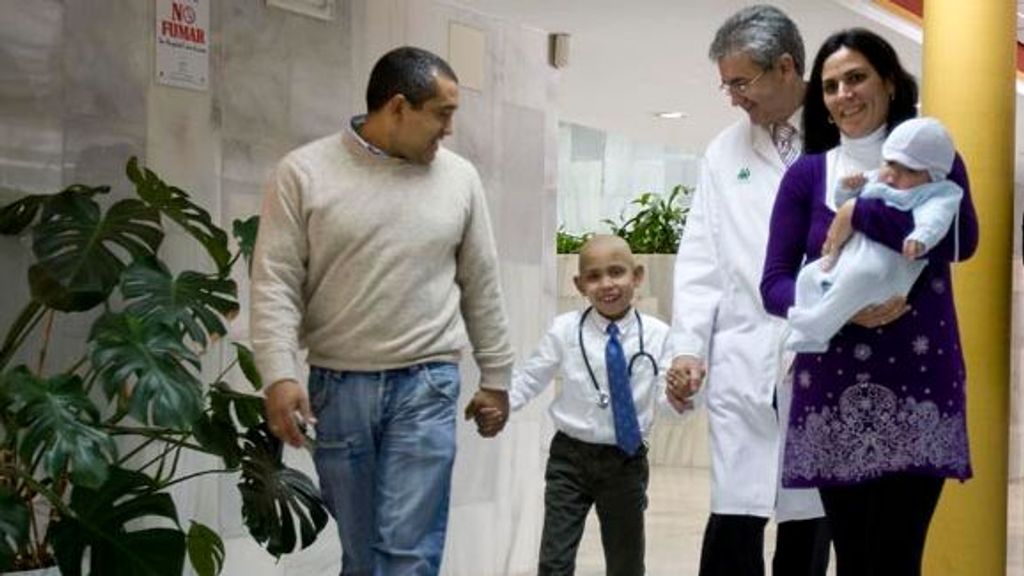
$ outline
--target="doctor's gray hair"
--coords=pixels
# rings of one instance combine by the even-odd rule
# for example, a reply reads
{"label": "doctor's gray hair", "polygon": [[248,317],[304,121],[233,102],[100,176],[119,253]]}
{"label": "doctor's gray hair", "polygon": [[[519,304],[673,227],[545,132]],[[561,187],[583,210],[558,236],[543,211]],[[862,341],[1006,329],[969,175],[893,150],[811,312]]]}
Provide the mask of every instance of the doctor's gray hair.
{"label": "doctor's gray hair", "polygon": [[745,8],[735,13],[720,26],[709,49],[709,57],[714,63],[734,53],[746,53],[761,69],[770,69],[782,55],[789,54],[793,59],[797,73],[802,77],[804,73],[805,58],[803,41],[797,26],[787,15],[777,8],[767,5],[753,5]]}

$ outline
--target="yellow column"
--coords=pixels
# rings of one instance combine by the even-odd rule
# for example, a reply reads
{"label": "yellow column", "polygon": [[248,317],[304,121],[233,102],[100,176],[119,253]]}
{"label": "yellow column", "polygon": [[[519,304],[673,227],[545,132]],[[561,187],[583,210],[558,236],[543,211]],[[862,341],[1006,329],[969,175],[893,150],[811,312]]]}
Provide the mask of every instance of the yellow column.
{"label": "yellow column", "polygon": [[1007,494],[1008,418],[1010,376],[1012,220],[1013,211],[1015,78],[1015,0],[927,0],[924,8],[923,113],[940,118],[948,126],[967,165],[980,229],[980,248],[971,260],[954,268],[954,286],[963,347],[967,359],[968,423],[974,478],[966,483],[948,481],[931,527],[925,558],[925,574],[931,576],[1005,575]]}

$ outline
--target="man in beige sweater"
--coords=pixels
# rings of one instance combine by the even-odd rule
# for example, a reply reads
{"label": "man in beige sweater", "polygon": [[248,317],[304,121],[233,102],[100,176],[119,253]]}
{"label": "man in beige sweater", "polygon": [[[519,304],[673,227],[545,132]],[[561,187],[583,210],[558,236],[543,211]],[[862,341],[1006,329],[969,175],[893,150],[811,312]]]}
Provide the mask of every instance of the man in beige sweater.
{"label": "man in beige sweater", "polygon": [[[271,431],[295,447],[302,443],[301,424],[316,424],[315,460],[324,499],[337,522],[343,550],[342,574],[437,574],[446,532],[459,382],[458,361],[469,340],[480,372],[480,387],[466,408],[466,418],[476,417],[480,435],[497,435],[508,417],[507,389],[513,360],[499,284],[496,253],[480,177],[470,163],[439,145],[452,130],[452,119],[458,104],[457,77],[446,62],[425,50],[407,47],[387,52],[373,68],[367,90],[368,115],[355,117],[343,131],[293,150],[278,164],[265,193],[253,266],[252,299],[252,336],[258,367],[267,383],[266,405]],[[308,349],[308,392],[300,383],[299,346]]]}

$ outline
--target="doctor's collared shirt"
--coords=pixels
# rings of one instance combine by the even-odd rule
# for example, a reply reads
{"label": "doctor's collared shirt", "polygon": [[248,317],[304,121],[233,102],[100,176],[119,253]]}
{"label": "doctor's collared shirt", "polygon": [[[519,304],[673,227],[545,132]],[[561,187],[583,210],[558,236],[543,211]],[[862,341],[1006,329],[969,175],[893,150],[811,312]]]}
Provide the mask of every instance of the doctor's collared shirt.
{"label": "doctor's collared shirt", "polygon": [[[611,404],[601,407],[601,394],[609,395],[607,374],[605,362],[606,330],[610,321],[593,309],[583,318],[584,310],[577,310],[556,317],[530,358],[515,368],[509,393],[511,410],[515,412],[544,390],[558,376],[562,382],[548,411],[557,429],[575,439],[595,444],[616,445]],[[652,316],[641,314],[644,350],[651,357],[639,355],[641,326],[632,307],[624,317],[616,322],[620,330],[620,338],[627,361],[632,363],[630,382],[642,434],[646,438],[650,432],[657,405],[661,411],[676,414],[665,398],[665,375],[672,359],[664,355],[668,326]],[[656,376],[651,358],[659,363]],[[580,348],[579,337],[581,327],[584,350]]]}

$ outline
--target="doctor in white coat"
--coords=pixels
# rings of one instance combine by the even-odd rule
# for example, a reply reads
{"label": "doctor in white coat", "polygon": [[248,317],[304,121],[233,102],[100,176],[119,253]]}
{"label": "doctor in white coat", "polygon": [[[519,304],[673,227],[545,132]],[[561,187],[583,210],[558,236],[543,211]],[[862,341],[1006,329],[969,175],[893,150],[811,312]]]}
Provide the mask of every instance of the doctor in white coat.
{"label": "doctor in white coat", "polygon": [[824,576],[828,565],[829,536],[816,490],[779,490],[780,439],[789,403],[784,377],[789,366],[781,351],[786,322],[768,315],[762,307],[759,287],[772,208],[781,176],[800,151],[799,118],[805,91],[803,41],[794,23],[782,12],[771,6],[750,6],[733,15],[719,28],[708,55],[718,66],[724,92],[747,116],[722,131],[708,146],[703,161],[701,175],[676,260],[674,276],[674,309],[670,341],[675,357],[669,381],[669,393],[687,399],[707,376],[699,398],[708,408],[712,463],[711,514],[704,534],[700,576],[763,576],[763,533],[768,519],[774,515],[779,525],[773,568],[775,576]]}

